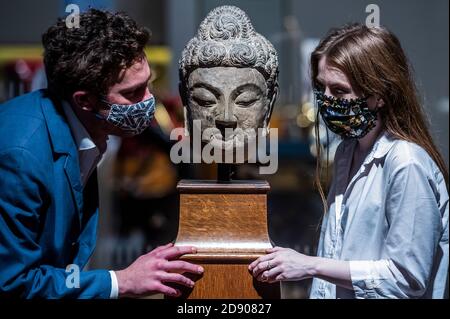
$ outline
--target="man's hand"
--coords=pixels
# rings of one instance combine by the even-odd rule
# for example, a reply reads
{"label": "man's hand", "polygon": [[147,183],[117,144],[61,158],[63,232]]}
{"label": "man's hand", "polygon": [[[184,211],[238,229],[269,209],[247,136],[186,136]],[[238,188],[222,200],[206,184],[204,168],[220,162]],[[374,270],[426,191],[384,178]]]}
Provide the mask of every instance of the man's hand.
{"label": "man's hand", "polygon": [[179,284],[193,288],[194,282],[182,274],[186,272],[200,274],[204,271],[202,267],[180,260],[174,260],[185,254],[189,254],[196,253],[196,248],[188,246],[174,247],[171,243],[164,246],[157,247],[153,251],[141,256],[127,268],[123,270],[115,272],[117,277],[119,290],[119,297],[141,297],[159,293],[174,297],[181,295],[180,291],[164,284],[170,282]]}

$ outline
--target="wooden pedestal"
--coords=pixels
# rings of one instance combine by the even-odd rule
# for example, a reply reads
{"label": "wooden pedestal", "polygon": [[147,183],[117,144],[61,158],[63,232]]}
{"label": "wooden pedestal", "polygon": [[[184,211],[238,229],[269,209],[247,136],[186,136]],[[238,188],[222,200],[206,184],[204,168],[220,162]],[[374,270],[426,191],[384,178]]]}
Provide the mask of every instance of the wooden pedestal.
{"label": "wooden pedestal", "polygon": [[248,266],[252,261],[265,254],[266,249],[272,247],[268,234],[267,221],[267,192],[271,189],[266,181],[233,181],[225,183],[218,183],[210,181],[181,180],[177,187],[180,194],[180,215],[178,235],[176,241],[176,246],[189,245],[197,247],[199,253],[183,256],[183,260],[202,265],[205,271],[201,278],[195,278],[196,284],[193,290],[179,287],[183,293],[183,298],[198,299],[241,298],[248,299],[265,298],[276,299],[280,298],[280,285],[263,283],[255,280],[248,271]]}

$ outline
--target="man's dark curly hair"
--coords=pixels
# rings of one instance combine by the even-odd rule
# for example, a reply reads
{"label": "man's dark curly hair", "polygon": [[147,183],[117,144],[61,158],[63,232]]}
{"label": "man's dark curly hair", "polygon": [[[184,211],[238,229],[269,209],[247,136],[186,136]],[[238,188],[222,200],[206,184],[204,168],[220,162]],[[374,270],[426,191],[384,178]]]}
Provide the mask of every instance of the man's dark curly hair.
{"label": "man's dark curly hair", "polygon": [[65,19],[61,18],[43,34],[42,39],[44,50],[44,62],[50,92],[63,99],[70,99],[72,94],[77,90],[85,90],[98,95],[106,94],[109,87],[118,81],[120,71],[131,66],[138,60],[144,56],[144,48],[150,37],[149,31],[142,27],[138,26],[134,20],[124,13],[113,13],[93,9],[80,14],[80,20],[79,28],[67,28]]}

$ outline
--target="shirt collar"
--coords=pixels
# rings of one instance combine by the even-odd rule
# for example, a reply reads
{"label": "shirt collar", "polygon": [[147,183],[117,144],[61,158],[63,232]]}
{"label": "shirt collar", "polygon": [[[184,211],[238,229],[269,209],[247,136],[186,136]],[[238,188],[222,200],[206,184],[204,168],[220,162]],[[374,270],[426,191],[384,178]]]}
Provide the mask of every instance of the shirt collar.
{"label": "shirt collar", "polygon": [[382,158],[387,154],[394,144],[396,140],[389,132],[385,131],[381,133],[374,145],[371,154],[372,155],[367,157],[369,157],[369,161],[375,158]]}
{"label": "shirt collar", "polygon": [[[387,154],[394,144],[396,140],[389,132],[383,131],[379,136],[375,142],[370,153],[366,157],[364,164],[366,164],[371,161],[375,158],[382,158]],[[344,140],[345,146],[344,150],[352,150],[355,145],[356,147],[357,139],[348,139]],[[344,152],[350,156],[353,156],[353,152]]]}
{"label": "shirt collar", "polygon": [[96,144],[95,144],[84,126],[80,121],[73,110],[71,106],[66,100],[62,102],[64,112],[67,118],[70,128],[75,140],[76,146],[77,144],[78,151],[84,151],[93,149],[97,148]]}

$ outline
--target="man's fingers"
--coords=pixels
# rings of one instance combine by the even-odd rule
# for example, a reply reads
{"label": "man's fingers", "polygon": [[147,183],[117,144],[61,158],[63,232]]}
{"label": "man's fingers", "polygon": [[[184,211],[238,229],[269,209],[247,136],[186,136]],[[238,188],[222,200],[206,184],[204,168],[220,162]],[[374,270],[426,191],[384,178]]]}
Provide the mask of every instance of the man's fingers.
{"label": "man's fingers", "polygon": [[175,260],[177,261],[171,261],[167,262],[164,266],[164,270],[170,272],[182,273],[187,272],[196,274],[200,274],[204,271],[203,267],[194,264],[179,260]]}
{"label": "man's fingers", "polygon": [[195,283],[190,279],[180,274],[172,273],[163,273],[165,274],[161,275],[161,281],[164,282],[168,282],[177,283],[191,288],[194,287]]}
{"label": "man's fingers", "polygon": [[196,253],[196,248],[191,246],[175,246],[159,251],[157,255],[157,256],[168,260],[176,259],[185,254],[192,254]]}
{"label": "man's fingers", "polygon": [[176,297],[181,295],[181,292],[178,290],[171,287],[167,286],[163,284],[158,284],[156,287],[156,291],[157,291],[165,295],[173,297]]}
{"label": "man's fingers", "polygon": [[157,253],[162,250],[166,249],[173,246],[173,243],[168,243],[168,244],[160,246],[156,248],[149,252],[149,254],[153,254],[152,255]]}

